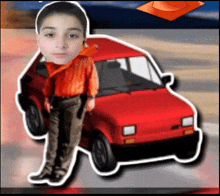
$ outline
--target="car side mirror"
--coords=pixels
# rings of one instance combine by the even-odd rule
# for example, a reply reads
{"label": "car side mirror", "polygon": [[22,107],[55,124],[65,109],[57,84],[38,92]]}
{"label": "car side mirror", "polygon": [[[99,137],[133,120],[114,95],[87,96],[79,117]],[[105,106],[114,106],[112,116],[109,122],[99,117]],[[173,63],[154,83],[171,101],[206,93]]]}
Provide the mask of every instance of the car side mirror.
{"label": "car side mirror", "polygon": [[170,82],[171,82],[172,78],[171,79],[171,75],[165,75],[167,76],[163,76],[162,79],[163,84],[165,85]]}

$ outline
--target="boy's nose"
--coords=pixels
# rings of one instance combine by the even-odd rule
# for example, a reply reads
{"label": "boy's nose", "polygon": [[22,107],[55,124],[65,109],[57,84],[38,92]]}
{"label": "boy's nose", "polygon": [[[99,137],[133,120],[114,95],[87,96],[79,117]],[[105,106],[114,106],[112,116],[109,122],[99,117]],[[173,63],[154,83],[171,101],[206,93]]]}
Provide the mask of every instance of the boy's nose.
{"label": "boy's nose", "polygon": [[56,44],[56,48],[58,48],[63,49],[68,47],[67,43],[66,43],[65,39],[66,38],[60,37],[56,39],[56,43],[54,44]]}

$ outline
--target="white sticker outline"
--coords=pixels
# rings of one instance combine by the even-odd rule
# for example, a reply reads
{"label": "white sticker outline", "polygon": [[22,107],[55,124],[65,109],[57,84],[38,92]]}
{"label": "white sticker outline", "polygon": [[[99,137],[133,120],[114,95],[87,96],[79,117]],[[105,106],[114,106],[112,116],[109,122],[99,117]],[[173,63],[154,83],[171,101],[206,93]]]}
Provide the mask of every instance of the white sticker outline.
{"label": "white sticker outline", "polygon": [[[168,155],[155,158],[150,158],[139,160],[135,160],[123,162],[117,162],[115,169],[109,172],[101,172],[96,168],[92,158],[91,152],[79,146],[76,147],[74,151],[72,160],[68,171],[62,180],[58,183],[53,183],[48,180],[35,181],[31,180],[31,176],[40,174],[45,164],[46,160],[46,152],[48,144],[48,134],[41,136],[33,136],[30,132],[27,126],[25,118],[25,111],[21,107],[18,100],[18,96],[21,92],[21,79],[32,65],[40,53],[40,50],[37,51],[28,64],[19,76],[17,82],[18,90],[15,96],[15,101],[17,106],[23,117],[23,122],[27,133],[32,139],[36,140],[40,140],[45,139],[45,144],[42,163],[40,169],[36,172],[31,173],[28,177],[28,181],[33,184],[42,184],[46,183],[52,186],[60,186],[64,184],[71,174],[76,161],[78,150],[88,155],[90,163],[93,169],[98,175],[103,176],[110,176],[116,174],[119,170],[121,166],[132,165],[142,164],[144,163],[157,162],[172,159],[180,163],[189,163],[195,161],[198,157],[200,153],[202,144],[203,138],[202,130],[197,126],[198,117],[198,113],[194,105],[188,100],[179,94],[173,91],[170,86],[174,84],[174,77],[173,73],[162,73],[159,67],[149,52],[119,39],[108,35],[99,34],[91,35],[89,33],[89,21],[87,17],[88,24],[87,27],[87,38],[106,38],[141,52],[147,56],[151,61],[154,67],[161,78],[165,76],[171,76],[171,81],[166,84],[166,88],[172,95],[177,97],[188,104],[194,112],[194,129],[199,132],[199,139],[197,147],[197,151],[195,155],[188,159],[180,159],[175,155]],[[78,2],[70,2],[77,5],[85,12]],[[52,2],[44,6],[42,9],[47,6],[56,2]],[[37,29],[36,32],[37,34]]]}

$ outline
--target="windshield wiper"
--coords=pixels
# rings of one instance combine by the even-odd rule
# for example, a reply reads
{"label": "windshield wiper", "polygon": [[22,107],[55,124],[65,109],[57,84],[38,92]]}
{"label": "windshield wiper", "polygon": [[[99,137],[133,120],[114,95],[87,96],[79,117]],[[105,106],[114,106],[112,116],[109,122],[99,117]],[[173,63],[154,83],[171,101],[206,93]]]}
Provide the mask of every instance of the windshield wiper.
{"label": "windshield wiper", "polygon": [[135,84],[127,85],[127,87],[136,86],[141,87],[139,86],[143,86],[143,88],[142,89],[138,89],[141,90],[148,89],[151,90],[149,89],[156,90],[160,88],[163,88],[163,86],[157,86],[151,87],[153,86],[148,86],[147,84],[143,83],[137,83]]}
{"label": "windshield wiper", "polygon": [[[143,83],[135,83],[137,84],[124,85],[116,87],[102,88],[100,89],[100,93],[105,93],[103,92],[110,90],[108,91],[113,91],[117,93],[129,93],[133,91],[148,90],[152,89],[153,90],[157,90],[158,88],[162,88],[162,86],[156,86],[152,87],[152,86],[150,87]],[[134,86],[138,86],[136,87],[144,86],[140,89],[136,89],[130,90],[132,89],[128,88]],[[114,92],[113,94],[115,94]]]}
{"label": "windshield wiper", "polygon": [[137,83],[135,84],[125,85],[122,87],[126,87],[137,86],[141,86],[145,84],[142,83]]}
{"label": "windshield wiper", "polygon": [[100,89],[100,93],[101,92],[108,90],[112,90],[120,93],[120,92],[124,92],[123,89],[125,88],[117,87],[111,87],[109,88],[104,88]]}
{"label": "windshield wiper", "polygon": [[[131,90],[126,88],[128,88],[132,86],[141,86],[145,84],[142,83],[135,83],[137,84],[124,85],[116,87],[104,88],[99,90],[113,90],[117,92],[125,92],[125,89],[126,90],[129,90],[130,91]],[[127,93],[128,91],[126,91]]]}

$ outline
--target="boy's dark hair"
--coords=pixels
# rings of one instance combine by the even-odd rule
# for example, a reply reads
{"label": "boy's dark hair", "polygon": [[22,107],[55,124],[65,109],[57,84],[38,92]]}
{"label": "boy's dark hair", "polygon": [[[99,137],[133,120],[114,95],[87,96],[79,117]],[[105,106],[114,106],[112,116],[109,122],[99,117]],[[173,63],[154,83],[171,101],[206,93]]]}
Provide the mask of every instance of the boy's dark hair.
{"label": "boy's dark hair", "polygon": [[76,17],[77,17],[83,27],[83,34],[85,38],[86,36],[87,22],[87,18],[85,13],[76,5],[72,3],[66,2],[56,2],[46,6],[41,12],[39,12],[36,23],[37,33],[40,34],[40,29],[42,25],[44,20],[49,16],[53,15],[54,14],[63,14],[72,15]]}

